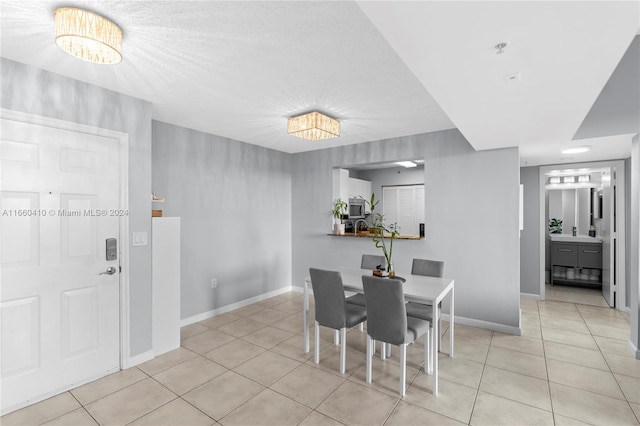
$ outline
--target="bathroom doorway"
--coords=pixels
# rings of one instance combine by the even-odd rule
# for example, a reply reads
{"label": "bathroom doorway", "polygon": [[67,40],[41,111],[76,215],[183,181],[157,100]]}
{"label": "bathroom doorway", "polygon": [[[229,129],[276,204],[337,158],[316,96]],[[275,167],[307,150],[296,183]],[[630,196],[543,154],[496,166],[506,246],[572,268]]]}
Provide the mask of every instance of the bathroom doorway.
{"label": "bathroom doorway", "polygon": [[626,299],[624,271],[624,223],[624,162],[620,161],[602,162],[540,167],[541,243],[541,273],[540,293],[542,299],[584,304],[602,307],[614,307],[626,311]]}

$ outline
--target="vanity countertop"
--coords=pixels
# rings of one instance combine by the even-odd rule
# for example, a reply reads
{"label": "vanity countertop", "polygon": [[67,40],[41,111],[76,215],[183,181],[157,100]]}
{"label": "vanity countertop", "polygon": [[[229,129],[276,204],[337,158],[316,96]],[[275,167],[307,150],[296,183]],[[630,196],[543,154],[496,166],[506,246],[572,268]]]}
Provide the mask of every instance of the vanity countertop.
{"label": "vanity countertop", "polygon": [[603,237],[592,237],[585,235],[580,234],[574,237],[570,234],[549,234],[551,241],[557,242],[576,243],[603,243]]}

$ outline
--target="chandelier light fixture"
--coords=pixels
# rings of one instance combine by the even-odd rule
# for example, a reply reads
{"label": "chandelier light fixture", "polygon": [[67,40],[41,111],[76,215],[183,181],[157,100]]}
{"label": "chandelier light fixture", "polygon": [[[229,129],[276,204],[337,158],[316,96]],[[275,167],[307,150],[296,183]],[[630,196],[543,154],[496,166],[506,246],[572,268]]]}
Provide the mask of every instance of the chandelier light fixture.
{"label": "chandelier light fixture", "polygon": [[294,117],[288,118],[288,134],[313,141],[341,136],[340,135],[340,122],[319,112],[311,112],[306,114]]}
{"label": "chandelier light fixture", "polygon": [[64,51],[83,60],[101,64],[116,64],[122,61],[122,30],[110,20],[91,12],[76,8],[64,7],[56,9],[54,13],[56,33],[55,42]]}

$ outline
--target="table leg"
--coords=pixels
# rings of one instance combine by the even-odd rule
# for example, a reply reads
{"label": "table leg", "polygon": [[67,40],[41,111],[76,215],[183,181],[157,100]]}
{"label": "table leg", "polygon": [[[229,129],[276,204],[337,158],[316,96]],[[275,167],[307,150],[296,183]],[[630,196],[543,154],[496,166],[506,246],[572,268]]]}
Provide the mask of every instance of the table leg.
{"label": "table leg", "polygon": [[309,311],[308,288],[308,281],[304,279],[303,296],[303,324],[304,328],[303,337],[304,341],[303,345],[305,353],[308,353],[310,349],[309,346],[309,322],[308,315]]}
{"label": "table leg", "polygon": [[449,356],[452,357],[454,356],[454,300],[454,288],[452,287],[450,294],[450,328],[449,326],[450,334],[450,351]]}
{"label": "table leg", "polygon": [[433,395],[436,396],[438,395],[438,344],[439,338],[441,331],[439,326],[440,322],[440,318],[438,316],[438,303],[434,302],[432,306],[433,311],[432,316],[434,323],[433,331],[436,333],[434,340],[433,338],[432,353],[433,375]]}

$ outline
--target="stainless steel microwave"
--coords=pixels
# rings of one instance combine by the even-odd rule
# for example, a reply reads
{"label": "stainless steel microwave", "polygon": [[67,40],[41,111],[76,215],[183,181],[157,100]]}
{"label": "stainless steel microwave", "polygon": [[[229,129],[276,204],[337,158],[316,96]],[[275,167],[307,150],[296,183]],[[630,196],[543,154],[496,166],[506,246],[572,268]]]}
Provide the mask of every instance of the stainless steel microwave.
{"label": "stainless steel microwave", "polygon": [[349,219],[365,218],[365,203],[364,199],[356,198],[349,198]]}

